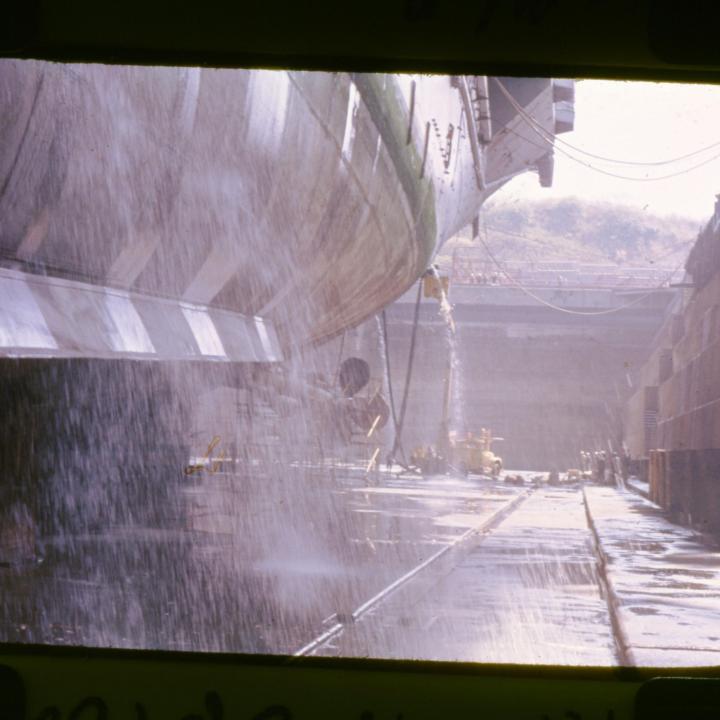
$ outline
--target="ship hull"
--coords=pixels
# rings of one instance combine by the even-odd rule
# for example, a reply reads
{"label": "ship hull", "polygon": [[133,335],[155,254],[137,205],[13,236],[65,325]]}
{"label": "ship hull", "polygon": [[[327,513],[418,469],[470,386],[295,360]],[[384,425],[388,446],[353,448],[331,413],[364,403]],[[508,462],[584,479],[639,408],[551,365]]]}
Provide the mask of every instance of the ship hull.
{"label": "ship hull", "polygon": [[[111,357],[268,361],[284,358],[296,347],[321,342],[363,321],[403,293],[426,268],[439,244],[472,221],[483,201],[512,176],[533,166],[547,149],[519,141],[504,127],[482,147],[473,137],[472,110],[456,79],[440,77],[57,65],[2,60],[0,72],[3,123],[0,168],[2,175],[0,249],[5,267],[0,293],[13,294],[11,282],[32,278],[21,290],[28,300],[6,304],[0,342],[6,356]],[[533,113],[552,131],[552,82],[540,80],[531,99]],[[48,298],[47,278],[65,280],[65,292]],[[88,286],[104,291],[98,307],[86,301]],[[233,327],[241,327],[245,344],[233,336]],[[72,328],[84,325],[84,339]],[[90,308],[79,318],[77,308]]]}

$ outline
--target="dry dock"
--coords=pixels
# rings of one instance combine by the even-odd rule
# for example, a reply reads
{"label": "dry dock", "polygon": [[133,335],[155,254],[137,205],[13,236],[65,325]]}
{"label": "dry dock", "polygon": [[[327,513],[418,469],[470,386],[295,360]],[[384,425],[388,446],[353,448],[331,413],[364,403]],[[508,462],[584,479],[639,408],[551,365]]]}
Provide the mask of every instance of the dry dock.
{"label": "dry dock", "polygon": [[525,472],[523,486],[479,477],[399,475],[388,470],[371,475],[347,466],[293,469],[283,486],[257,492],[263,480],[224,472],[196,480],[185,492],[192,521],[184,531],[113,532],[47,540],[36,563],[0,567],[0,635],[2,640],[76,645],[471,661],[478,662],[587,665],[716,665],[720,657],[716,610],[720,596],[720,553],[693,531],[671,523],[657,505],[627,489],[578,483],[552,486]]}

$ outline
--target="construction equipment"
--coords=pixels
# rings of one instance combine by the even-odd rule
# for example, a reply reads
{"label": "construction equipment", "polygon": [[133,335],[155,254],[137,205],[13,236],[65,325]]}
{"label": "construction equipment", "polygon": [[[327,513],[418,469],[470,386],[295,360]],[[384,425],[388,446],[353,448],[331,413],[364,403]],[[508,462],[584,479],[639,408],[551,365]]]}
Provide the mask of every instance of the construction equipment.
{"label": "construction equipment", "polygon": [[[481,428],[479,435],[468,431],[462,438],[456,431],[450,431],[450,418],[453,377],[453,360],[449,353],[445,377],[442,413],[437,446],[419,447],[413,451],[410,462],[425,474],[444,473],[450,468],[465,473],[499,476],[503,467],[502,458],[492,452],[492,442],[503,440],[494,436],[489,428]],[[454,341],[455,327],[447,297],[449,289],[448,278],[439,276],[437,269],[433,267],[424,276],[425,297],[433,297],[438,300]]]}
{"label": "construction equipment", "polygon": [[499,476],[503,467],[502,458],[494,453],[491,448],[493,441],[499,441],[503,439],[493,437],[491,429],[481,428],[480,433],[476,435],[469,431],[462,439],[454,432],[449,433],[448,440],[448,446],[449,450],[448,461],[451,466],[464,473],[470,472],[480,474]]}

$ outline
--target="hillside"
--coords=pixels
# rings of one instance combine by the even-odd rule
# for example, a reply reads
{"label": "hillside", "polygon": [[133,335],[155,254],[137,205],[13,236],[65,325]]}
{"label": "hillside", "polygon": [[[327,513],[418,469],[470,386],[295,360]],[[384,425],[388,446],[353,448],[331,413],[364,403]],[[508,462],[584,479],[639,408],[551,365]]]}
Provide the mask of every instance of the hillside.
{"label": "hillside", "polygon": [[[535,261],[574,260],[585,263],[616,263],[624,265],[675,267],[683,262],[702,225],[695,220],[675,216],[661,217],[625,206],[608,203],[591,203],[578,199],[568,198],[528,203],[519,202],[493,207],[492,203],[482,212],[480,220],[480,233],[498,260],[520,260]],[[483,244],[479,241],[470,239],[470,229],[449,241],[441,248],[439,260],[442,265],[449,261],[455,248],[463,246],[477,248],[474,252],[483,253]]]}

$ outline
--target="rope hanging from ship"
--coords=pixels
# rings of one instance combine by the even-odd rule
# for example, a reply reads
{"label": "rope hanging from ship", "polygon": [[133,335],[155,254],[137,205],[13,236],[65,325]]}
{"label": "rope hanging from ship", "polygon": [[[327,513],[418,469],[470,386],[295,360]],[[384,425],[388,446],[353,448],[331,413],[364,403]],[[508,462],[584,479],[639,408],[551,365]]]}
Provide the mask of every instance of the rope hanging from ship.
{"label": "rope hanging from ship", "polygon": [[383,337],[385,366],[388,388],[388,393],[391,410],[391,414],[393,419],[393,425],[395,432],[395,437],[397,437],[398,422],[392,382],[392,377],[389,356],[389,349],[387,327],[386,311],[384,308],[381,313],[381,325]]}
{"label": "rope hanging from ship", "polygon": [[341,338],[339,350],[336,370],[333,381],[333,386],[336,386],[339,381],[342,365],[342,360],[345,346],[346,336],[346,330],[343,330]]}
{"label": "rope hanging from ship", "polygon": [[395,461],[398,453],[402,461],[401,466],[407,470],[411,469],[408,464],[407,459],[402,443],[402,433],[408,401],[413,369],[422,292],[422,278],[418,283],[410,345],[402,399],[399,417],[397,415],[392,383],[390,356],[387,328],[387,323],[385,309],[381,314],[382,329],[385,348],[386,371],[388,380],[388,391],[395,432],[395,436],[392,449],[389,456],[389,460]]}

